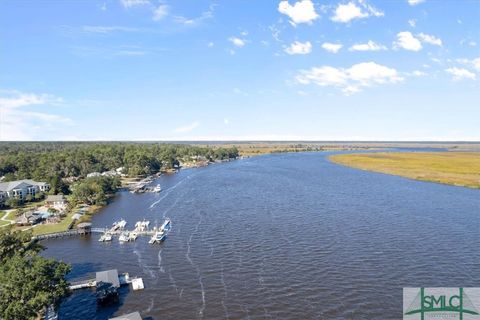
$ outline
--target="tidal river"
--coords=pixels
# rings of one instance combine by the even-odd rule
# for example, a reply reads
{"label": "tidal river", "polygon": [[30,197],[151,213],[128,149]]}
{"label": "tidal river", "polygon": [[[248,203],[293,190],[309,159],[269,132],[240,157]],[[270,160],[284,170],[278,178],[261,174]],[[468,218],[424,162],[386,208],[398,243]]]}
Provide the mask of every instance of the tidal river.
{"label": "tidal river", "polygon": [[195,169],[182,170],[178,174],[161,176],[154,184],[161,183],[163,191],[157,194],[135,194],[120,192],[111,204],[94,217],[93,225],[99,227],[110,226],[114,221],[125,218],[131,230],[136,221],[146,219],[160,224],[165,216],[172,219],[172,229],[163,245],[149,245],[146,237],[139,237],[136,242],[120,244],[116,237],[112,243],[99,243],[97,234],[86,238],[68,238],[45,241],[47,255],[73,264],[71,280],[93,276],[95,271],[114,269],[144,278],[145,290],[134,292],[125,287],[121,289],[121,300],[118,306],[97,309],[93,291],[86,290],[75,292],[60,308],[60,319],[105,319],[135,311],[153,319],[402,319],[402,287],[480,287],[480,191],[418,181],[343,167],[329,162],[327,157],[331,152],[268,155]]}

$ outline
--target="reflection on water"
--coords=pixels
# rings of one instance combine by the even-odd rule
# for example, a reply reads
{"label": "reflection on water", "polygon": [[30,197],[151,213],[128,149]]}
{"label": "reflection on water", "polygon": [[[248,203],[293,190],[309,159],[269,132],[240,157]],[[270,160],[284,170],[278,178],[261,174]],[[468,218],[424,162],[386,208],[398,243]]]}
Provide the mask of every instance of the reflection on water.
{"label": "reflection on water", "polygon": [[330,163],[326,157],[327,153],[304,153],[262,156],[204,168],[184,170],[175,175],[162,176],[159,180],[163,189],[162,193],[137,195],[122,191],[93,221],[95,226],[104,227],[121,218],[127,219],[130,227],[144,218],[160,225],[166,215],[172,219],[173,227],[163,245],[149,245],[146,237],[141,237],[134,243],[99,243],[97,234],[87,239],[73,238],[48,241],[46,254],[73,264],[72,278],[82,278],[100,270],[115,268],[144,279],[146,290],[124,292],[120,305],[109,309],[97,309],[91,290],[75,292],[61,307],[61,319],[102,319],[135,311],[155,319],[332,319],[337,318],[360,319],[400,319],[402,310],[402,288],[408,286],[480,286],[480,217],[480,191],[416,181],[352,169]]}

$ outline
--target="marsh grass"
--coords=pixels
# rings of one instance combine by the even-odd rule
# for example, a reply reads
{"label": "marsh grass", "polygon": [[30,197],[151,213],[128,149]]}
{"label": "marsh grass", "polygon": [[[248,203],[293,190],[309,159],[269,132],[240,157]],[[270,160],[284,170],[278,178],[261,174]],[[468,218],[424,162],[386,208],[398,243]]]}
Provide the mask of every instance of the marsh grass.
{"label": "marsh grass", "polygon": [[480,188],[480,152],[392,152],[385,153],[348,154],[336,155],[329,156],[330,160],[336,163],[360,169],[395,175],[420,180],[446,184],[474,188]]}

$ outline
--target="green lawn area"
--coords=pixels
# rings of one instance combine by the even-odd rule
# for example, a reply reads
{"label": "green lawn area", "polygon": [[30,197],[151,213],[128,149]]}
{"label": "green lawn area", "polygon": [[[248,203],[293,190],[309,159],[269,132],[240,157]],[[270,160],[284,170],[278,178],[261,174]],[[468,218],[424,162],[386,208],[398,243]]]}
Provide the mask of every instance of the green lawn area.
{"label": "green lawn area", "polygon": [[480,152],[382,152],[378,153],[348,154],[333,155],[328,158],[336,163],[360,169],[390,174],[401,176],[414,179],[466,187],[475,188],[480,188]]}
{"label": "green lawn area", "polygon": [[32,230],[34,235],[52,233],[64,231],[67,231],[69,226],[72,221],[72,216],[74,215],[74,211],[71,211],[60,223],[54,224],[44,224],[35,226]]}

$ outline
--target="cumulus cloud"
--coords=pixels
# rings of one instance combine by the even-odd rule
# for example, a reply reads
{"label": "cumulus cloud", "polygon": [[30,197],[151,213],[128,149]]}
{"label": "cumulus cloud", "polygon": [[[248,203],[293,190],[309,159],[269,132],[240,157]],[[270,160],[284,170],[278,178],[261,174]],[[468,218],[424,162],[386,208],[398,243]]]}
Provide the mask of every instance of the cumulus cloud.
{"label": "cumulus cloud", "polygon": [[400,48],[411,51],[419,51],[422,49],[422,45],[420,40],[414,37],[411,32],[407,31],[402,31],[404,32],[399,32],[397,35],[397,40],[394,44],[395,49],[396,48]]}
{"label": "cumulus cloud", "polygon": [[452,67],[444,70],[451,75],[452,75],[452,79],[455,81],[458,81],[466,79],[472,80],[476,80],[476,76],[475,73],[463,68]]}
{"label": "cumulus cloud", "polygon": [[299,54],[307,54],[311,53],[312,49],[312,45],[310,41],[304,42],[304,43],[297,41],[295,41],[288,47],[283,50],[288,54],[292,55]]}
{"label": "cumulus cloud", "polygon": [[153,10],[153,15],[152,19],[155,21],[159,21],[164,19],[168,14],[169,8],[168,6],[164,4],[161,4]]}
{"label": "cumulus cloud", "polygon": [[343,46],[342,44],[334,43],[330,43],[326,42],[322,44],[322,48],[329,52],[333,53],[337,53]]}
{"label": "cumulus cloud", "polygon": [[228,40],[234,45],[237,47],[242,47],[246,45],[246,40],[236,37],[230,37]]}
{"label": "cumulus cloud", "polygon": [[32,140],[40,129],[43,131],[50,129],[55,124],[61,123],[66,124],[71,123],[70,119],[59,115],[29,110],[23,108],[27,107],[58,104],[62,102],[61,98],[46,94],[25,93],[17,91],[0,91],[0,111],[1,115],[0,122],[0,140]]}
{"label": "cumulus cloud", "polygon": [[308,70],[301,70],[295,79],[299,84],[315,84],[322,87],[331,86],[340,88],[344,93],[349,94],[355,93],[360,91],[364,88],[380,84],[396,83],[401,81],[404,79],[398,75],[397,70],[372,62],[365,62],[353,65],[349,68],[337,68],[329,66],[315,67]]}
{"label": "cumulus cloud", "polygon": [[366,18],[372,16],[379,17],[385,14],[374,7],[368,4],[363,0],[358,2],[358,4],[352,1],[345,4],[339,4],[335,10],[334,14],[331,18],[332,21],[342,23],[347,23],[353,20],[358,19]]}
{"label": "cumulus cloud", "polygon": [[287,15],[291,20],[291,24],[296,25],[302,23],[310,24],[319,17],[315,10],[314,3],[310,0],[301,0],[296,2],[292,5],[287,1],[289,0],[284,0],[279,3],[278,10],[281,13]]}
{"label": "cumulus cloud", "polygon": [[200,123],[197,121],[194,122],[188,125],[179,127],[173,130],[174,133],[187,133],[192,131],[198,127],[199,127]]}
{"label": "cumulus cloud", "polygon": [[442,46],[442,40],[439,38],[435,37],[435,36],[422,33],[420,33],[416,36],[423,42],[434,45],[441,46]]}
{"label": "cumulus cloud", "polygon": [[361,43],[352,45],[349,49],[349,51],[374,51],[387,50],[387,48],[385,46],[378,44],[373,41],[370,40],[366,43]]}
{"label": "cumulus cloud", "polygon": [[416,5],[417,5],[425,1],[426,0],[408,0],[408,3],[413,6]]}
{"label": "cumulus cloud", "polygon": [[122,0],[120,1],[123,6],[123,7],[128,8],[132,7],[137,6],[143,5],[150,4],[150,1],[148,0]]}

